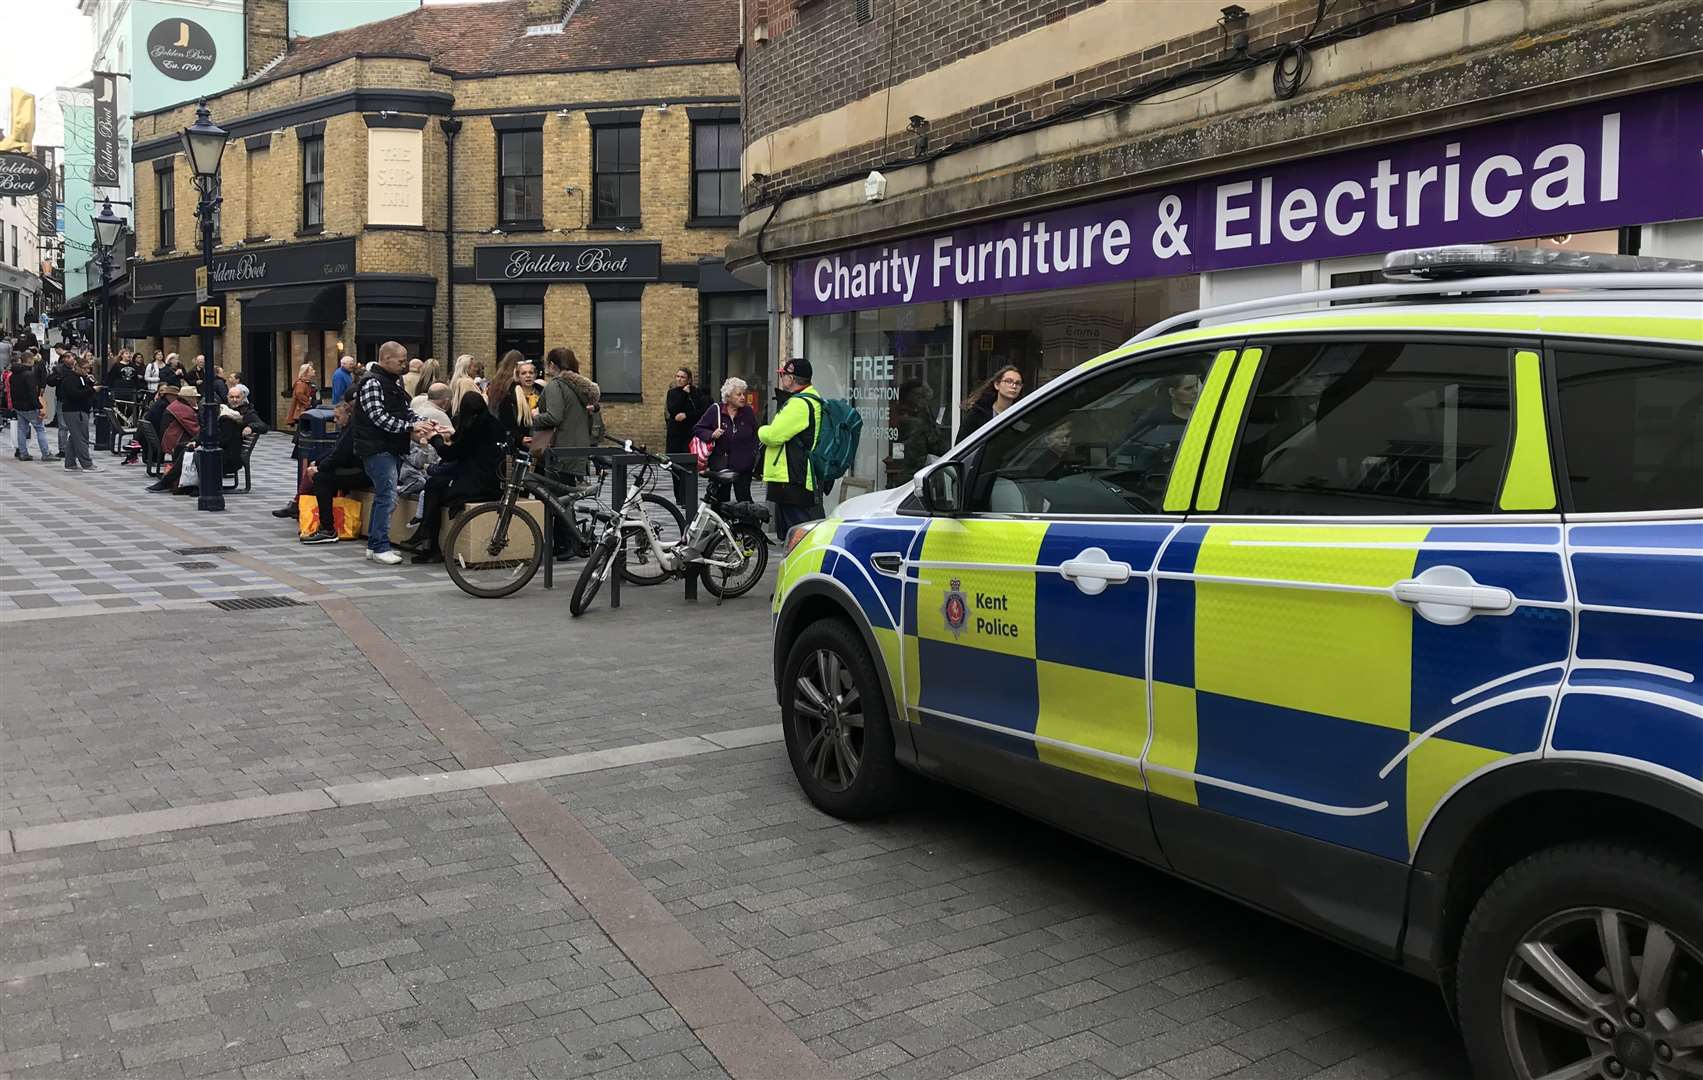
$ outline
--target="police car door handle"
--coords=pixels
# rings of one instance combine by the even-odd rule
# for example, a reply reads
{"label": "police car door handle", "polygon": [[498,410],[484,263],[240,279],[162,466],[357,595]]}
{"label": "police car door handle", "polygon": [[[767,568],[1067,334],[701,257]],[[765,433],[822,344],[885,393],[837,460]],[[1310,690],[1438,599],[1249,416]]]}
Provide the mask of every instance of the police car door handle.
{"label": "police car door handle", "polygon": [[871,557],[870,562],[878,572],[891,576],[900,576],[903,568],[903,556],[898,553],[890,552],[877,554]]}
{"label": "police car door handle", "polygon": [[1414,605],[1421,616],[1440,624],[1450,625],[1465,622],[1478,612],[1505,613],[1514,607],[1515,596],[1507,589],[1478,584],[1466,570],[1450,566],[1436,566],[1428,569],[1416,578],[1398,582],[1392,586],[1392,594],[1397,601]]}
{"label": "police car door handle", "polygon": [[1083,551],[1077,556],[1060,564],[1059,572],[1062,577],[1073,582],[1082,593],[1092,596],[1102,593],[1109,584],[1119,584],[1127,582],[1133,574],[1133,568],[1127,563],[1112,560],[1103,549],[1092,547]]}

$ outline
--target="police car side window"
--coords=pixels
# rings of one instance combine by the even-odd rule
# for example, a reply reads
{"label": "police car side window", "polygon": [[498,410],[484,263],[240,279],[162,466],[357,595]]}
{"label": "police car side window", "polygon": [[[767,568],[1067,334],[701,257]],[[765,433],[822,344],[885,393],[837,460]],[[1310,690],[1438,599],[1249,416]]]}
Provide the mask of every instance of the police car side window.
{"label": "police car side window", "polygon": [[969,510],[987,513],[1128,515],[1161,513],[1165,489],[1176,452],[1217,349],[1155,357],[1084,378],[999,428],[984,446],[975,463]]}
{"label": "police car side window", "polygon": [[1396,515],[1492,513],[1511,438],[1508,348],[1452,341],[1334,340],[1269,343],[1242,425],[1222,507],[1224,513],[1284,515]]}
{"label": "police car side window", "polygon": [[1611,349],[1557,348],[1553,353],[1559,390],[1561,433],[1574,511],[1581,513],[1689,509],[1703,506],[1703,351],[1658,349],[1622,344]]}

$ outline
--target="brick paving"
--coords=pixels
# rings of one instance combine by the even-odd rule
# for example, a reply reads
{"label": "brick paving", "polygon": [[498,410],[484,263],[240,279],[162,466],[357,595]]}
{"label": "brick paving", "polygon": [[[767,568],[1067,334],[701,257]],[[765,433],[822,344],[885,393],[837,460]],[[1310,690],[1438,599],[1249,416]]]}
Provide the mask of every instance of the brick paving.
{"label": "brick paving", "polygon": [[[800,795],[776,743],[572,775],[13,854],[0,853],[0,1076],[769,1076],[1254,1078],[1463,1077],[1467,1072],[1434,990],[1371,961],[973,798],[924,784],[909,809],[885,822],[852,826],[821,816]],[[132,469],[70,477],[0,460],[0,644],[8,673],[0,704],[0,830],[464,768],[642,744],[776,722],[767,666],[767,589],[723,606],[683,604],[676,587],[626,591],[624,609],[567,619],[565,588],[486,603],[462,596],[437,569],[368,570],[355,545],[305,550],[272,518],[274,460],[226,515],[198,515],[170,497],[134,498]],[[154,564],[121,556],[132,545],[187,546],[190,541],[236,547],[215,574],[245,578],[182,598],[122,588]],[[214,589],[296,594],[303,607],[226,614],[202,602]],[[93,561],[120,594],[88,594],[65,572]],[[400,660],[432,683],[403,694],[382,679]]]}

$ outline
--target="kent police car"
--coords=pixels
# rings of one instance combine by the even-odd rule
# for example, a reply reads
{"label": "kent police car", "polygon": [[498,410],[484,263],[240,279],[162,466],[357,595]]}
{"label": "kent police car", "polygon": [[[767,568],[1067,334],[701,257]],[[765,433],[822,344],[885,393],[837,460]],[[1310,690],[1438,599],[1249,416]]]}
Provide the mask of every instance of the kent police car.
{"label": "kent police car", "polygon": [[774,597],[774,660],[789,756],[806,795],[825,812],[854,820],[894,808],[907,770],[960,785],[1409,969],[1442,985],[1482,1078],[1703,1078],[1703,273],[1603,272],[1592,258],[1478,247],[1397,253],[1386,272],[1410,281],[1244,303],[1169,320],[1012,407],[903,489],[848,500],[833,519],[793,531]]}

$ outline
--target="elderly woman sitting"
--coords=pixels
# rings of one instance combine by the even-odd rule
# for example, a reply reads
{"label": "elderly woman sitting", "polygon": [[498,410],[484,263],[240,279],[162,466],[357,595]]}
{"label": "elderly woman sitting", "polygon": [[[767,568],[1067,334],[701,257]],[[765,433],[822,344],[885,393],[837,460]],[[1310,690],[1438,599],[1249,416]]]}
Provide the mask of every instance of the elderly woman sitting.
{"label": "elderly woman sitting", "polygon": [[698,421],[693,430],[695,436],[713,447],[706,466],[709,472],[731,471],[740,475],[732,484],[738,501],[751,502],[751,480],[758,456],[757,423],[754,411],[746,402],[748,386],[744,380],[730,377],[722,384],[719,405],[713,406]]}

